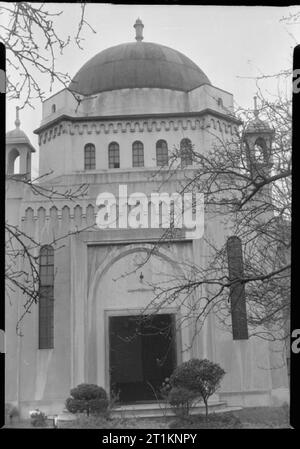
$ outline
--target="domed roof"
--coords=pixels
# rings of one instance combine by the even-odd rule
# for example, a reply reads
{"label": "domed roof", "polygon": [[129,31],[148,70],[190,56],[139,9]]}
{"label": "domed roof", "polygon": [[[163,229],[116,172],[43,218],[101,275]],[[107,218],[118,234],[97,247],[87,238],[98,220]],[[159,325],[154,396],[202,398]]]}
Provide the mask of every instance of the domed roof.
{"label": "domed roof", "polygon": [[20,129],[19,110],[18,106],[16,109],[16,117],[15,124],[16,128],[13,130],[7,132],[6,135],[6,144],[26,144],[30,147],[31,151],[31,152],[35,152],[35,150],[30,141],[30,140],[24,131]]}
{"label": "domed roof", "polygon": [[16,129],[7,132],[6,135],[6,139],[9,140],[14,139],[18,139],[23,140],[27,142],[31,142],[30,141],[28,137],[25,132],[18,128],[14,128]]}
{"label": "domed roof", "polygon": [[274,131],[274,129],[270,127],[270,125],[266,122],[256,117],[255,119],[248,124],[245,131],[248,133],[258,133],[262,132],[269,133],[273,133]]}
{"label": "domed roof", "polygon": [[259,112],[257,106],[257,96],[254,96],[254,112],[253,110],[254,115],[254,119],[247,124],[245,131],[247,133],[274,133],[274,129],[270,127],[270,126],[267,122],[260,119],[259,116]]}
{"label": "domed roof", "polygon": [[183,54],[175,50],[165,46],[150,42],[143,42],[137,39],[137,42],[121,44],[107,49],[99,53],[87,62],[77,73],[70,84],[69,89],[83,95],[91,95],[106,91],[130,88],[152,88],[169,89],[187,92],[204,84],[211,84],[204,72],[193,62]]}

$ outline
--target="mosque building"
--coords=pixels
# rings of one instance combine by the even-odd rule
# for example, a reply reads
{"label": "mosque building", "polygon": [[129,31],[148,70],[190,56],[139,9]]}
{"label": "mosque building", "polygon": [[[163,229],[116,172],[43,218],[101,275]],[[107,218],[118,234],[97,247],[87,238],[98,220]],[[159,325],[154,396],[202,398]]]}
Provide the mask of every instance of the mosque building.
{"label": "mosque building", "polygon": [[[205,215],[204,238],[194,238],[183,228],[171,239],[163,240],[147,258],[149,252],[166,231],[160,227],[147,226],[136,228],[122,225],[119,214],[109,228],[103,229],[96,223],[99,216],[99,194],[119,198],[120,185],[128,198],[132,193],[144,198],[161,191],[171,194],[178,191],[185,179],[197,166],[187,148],[205,154],[216,140],[233,141],[238,135],[241,122],[234,116],[233,95],[213,85],[208,77],[194,62],[178,51],[160,44],[144,41],[143,24],[139,18],[135,24],[135,41],[117,45],[99,52],[79,69],[69,87],[44,100],[40,127],[34,131],[39,137],[39,184],[48,191],[59,192],[80,191],[84,186],[84,194],[69,198],[64,194],[54,194],[51,199],[36,194],[30,186],[16,180],[31,177],[31,156],[36,150],[22,129],[18,113],[15,129],[7,133],[6,152],[7,194],[6,219],[41,244],[34,251],[39,261],[41,294],[38,302],[21,321],[22,337],[16,334],[16,322],[23,312],[24,297],[21,291],[12,292],[6,304],[6,402],[17,405],[24,417],[31,409],[38,408],[48,413],[61,413],[71,388],[81,383],[92,383],[104,387],[110,396],[118,392],[120,406],[154,403],[153,392],[177,365],[192,358],[205,358],[218,363],[226,372],[220,388],[212,399],[212,405],[225,407],[270,405],[288,398],[288,379],[285,367],[273,371],[276,358],[269,342],[241,331],[235,334],[223,328],[211,311],[195,338],[196,322],[192,315],[177,325],[187,312],[179,299],[164,302],[153,314],[153,284],[167,281],[171,277],[181,278],[186,260],[205,268],[211,255],[207,240],[211,239],[218,245],[224,243],[230,235],[230,229],[217,218],[211,220]],[[272,130],[257,118],[247,130],[250,146],[259,138],[270,146]],[[130,338],[137,328],[148,327],[140,317],[150,314],[148,325],[151,332],[139,332],[135,339]],[[170,163],[173,148],[179,148],[181,158],[174,165]],[[19,174],[15,173],[17,157],[19,161]]]}

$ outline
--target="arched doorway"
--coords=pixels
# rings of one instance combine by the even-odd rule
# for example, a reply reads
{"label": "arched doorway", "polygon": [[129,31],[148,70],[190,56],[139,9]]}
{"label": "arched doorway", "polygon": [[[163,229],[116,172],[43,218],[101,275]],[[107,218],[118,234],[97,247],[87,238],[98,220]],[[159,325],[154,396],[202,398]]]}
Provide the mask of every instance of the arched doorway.
{"label": "arched doorway", "polygon": [[118,315],[109,317],[109,361],[110,383],[110,392],[122,403],[153,401],[160,397],[160,389],[164,380],[171,375],[177,364],[176,351],[176,340],[175,315],[170,313],[164,313],[150,316],[140,315]]}
{"label": "arched doorway", "polygon": [[[165,304],[157,310],[151,302],[153,298],[153,283],[159,282],[171,275],[176,276],[176,269],[173,261],[158,255],[151,257],[140,269],[135,270],[137,256],[145,257],[146,251],[142,248],[136,248],[128,250],[123,249],[112,261],[107,264],[99,277],[95,277],[91,287],[90,296],[90,301],[96,300],[95,306],[89,307],[89,334],[91,338],[88,344],[89,360],[89,380],[97,379],[97,384],[105,386],[112,396],[119,396],[120,403],[155,401],[160,394],[159,390],[165,378],[170,376],[177,364],[181,362],[182,354],[182,342],[188,339],[186,327],[183,331],[178,325],[180,313],[180,305],[173,303]],[[97,335],[96,340],[91,337]]]}

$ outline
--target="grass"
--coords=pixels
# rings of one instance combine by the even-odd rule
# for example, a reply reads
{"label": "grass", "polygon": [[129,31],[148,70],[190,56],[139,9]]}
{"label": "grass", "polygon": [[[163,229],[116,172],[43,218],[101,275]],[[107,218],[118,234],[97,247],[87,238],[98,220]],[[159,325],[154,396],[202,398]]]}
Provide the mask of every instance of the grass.
{"label": "grass", "polygon": [[254,407],[244,408],[241,410],[233,412],[218,413],[210,414],[206,422],[204,415],[192,416],[187,419],[176,419],[170,424],[170,428],[187,429],[216,428],[289,428],[289,410],[288,406],[284,406],[280,407]]}
{"label": "grass", "polygon": [[137,418],[116,418],[107,420],[103,418],[99,417],[81,417],[76,420],[77,421],[61,423],[59,425],[60,428],[91,428],[114,429],[149,429],[153,428],[158,429],[168,429],[168,424],[165,419],[161,418],[159,420],[155,419]]}
{"label": "grass", "polygon": [[288,405],[285,405],[281,407],[257,407],[245,408],[235,413],[243,423],[245,428],[250,427],[255,428],[285,428],[290,427],[289,422],[289,409]]}

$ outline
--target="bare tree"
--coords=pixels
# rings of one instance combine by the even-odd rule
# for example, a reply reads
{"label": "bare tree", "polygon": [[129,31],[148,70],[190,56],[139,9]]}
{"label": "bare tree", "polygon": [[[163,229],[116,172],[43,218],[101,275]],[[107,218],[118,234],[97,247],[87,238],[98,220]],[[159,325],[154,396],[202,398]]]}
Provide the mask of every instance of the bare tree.
{"label": "bare tree", "polygon": [[[32,107],[36,99],[43,100],[46,94],[41,87],[41,81],[48,80],[50,93],[55,84],[67,88],[71,79],[68,73],[64,73],[57,70],[57,58],[72,41],[82,50],[83,31],[87,28],[95,33],[86,19],[86,3],[82,2],[75,6],[79,8],[79,15],[78,24],[73,36],[62,37],[57,29],[56,20],[64,11],[51,12],[52,7],[44,3],[38,4],[26,2],[14,2],[12,3],[2,3],[0,9],[0,22],[1,38],[6,47],[7,69],[7,100],[18,100],[21,107]],[[5,275],[6,279],[6,292],[9,298],[13,292],[21,292],[24,299],[24,310],[17,324],[18,333],[20,322],[26,314],[30,312],[32,305],[38,302],[40,290],[39,263],[39,251],[42,244],[25,231],[17,224],[6,221],[5,225],[6,239],[5,243],[6,255]],[[73,188],[62,190],[57,187],[47,183],[47,174],[32,180],[26,175],[8,175],[8,182],[22,183],[24,190],[29,189],[33,196],[37,196],[47,202],[64,199],[68,201],[74,201],[85,196],[87,189],[87,185],[81,185]],[[55,245],[70,235],[71,231],[47,243],[50,245]],[[81,232],[77,230],[71,232]]]}
{"label": "bare tree", "polygon": [[[187,310],[181,321],[193,318],[195,325],[195,336],[203,324],[209,312],[213,309],[225,327],[229,327],[231,315],[230,297],[232,288],[238,284],[244,286],[246,293],[250,335],[258,335],[263,338],[271,340],[284,339],[288,334],[288,321],[290,306],[291,192],[291,99],[280,96],[271,101],[265,98],[259,89],[258,96],[259,104],[256,108],[254,116],[252,111],[239,109],[238,114],[242,124],[240,132],[236,139],[229,141],[224,134],[208,129],[214,140],[213,147],[204,153],[191,146],[188,150],[194,163],[194,170],[186,170],[185,176],[180,188],[182,194],[186,192],[204,192],[206,217],[230,223],[231,234],[240,238],[243,248],[243,275],[233,279],[228,274],[228,256],[226,243],[219,244],[205,234],[203,238],[210,252],[210,259],[206,266],[200,266],[191,260],[181,263],[183,274],[170,276],[162,283],[151,284],[154,291],[153,299],[146,308],[156,313],[165,306],[177,302]],[[257,133],[262,126],[272,137],[272,145],[249,145],[249,133],[253,127],[257,126]],[[176,229],[168,229],[145,258],[136,265],[139,269],[156,251],[160,245],[174,238]],[[182,157],[182,148],[175,148],[173,152],[168,179],[176,174],[175,161]]]}
{"label": "bare tree", "polygon": [[[79,233],[90,228],[90,226],[82,227],[79,229],[71,229],[66,232],[61,233],[45,242],[41,242],[29,232],[23,228],[20,224],[12,223],[6,220],[5,225],[5,288],[7,296],[10,300],[11,295],[20,292],[24,298],[23,311],[16,324],[17,333],[20,334],[20,330],[19,326],[25,315],[30,312],[33,305],[38,303],[40,295],[40,271],[39,267],[40,257],[40,250],[45,244],[50,245],[57,251],[64,246],[66,238],[71,235]],[[55,204],[55,200],[65,200],[70,203],[84,198],[87,195],[88,185],[84,184],[68,189],[60,188],[44,182],[49,173],[32,180],[26,176],[18,175],[12,175],[8,176],[8,182],[21,184],[24,190],[29,190],[34,197],[37,197],[45,202]]]}
{"label": "bare tree", "polygon": [[68,87],[71,80],[69,74],[58,71],[56,64],[57,56],[63,53],[64,49],[74,40],[78,47],[82,48],[82,34],[85,28],[89,28],[93,32],[95,32],[85,18],[86,8],[86,3],[82,2],[77,5],[80,9],[78,24],[73,37],[62,37],[58,31],[55,22],[58,16],[62,15],[64,11],[50,12],[47,3],[38,4],[26,2],[8,2],[0,6],[0,15],[1,19],[0,28],[1,32],[0,37],[6,48],[7,66],[7,99],[19,99],[21,108],[27,105],[32,107],[33,101],[37,99],[43,100],[46,96],[39,83],[42,78],[48,79],[50,93],[55,82],[64,87]]}

